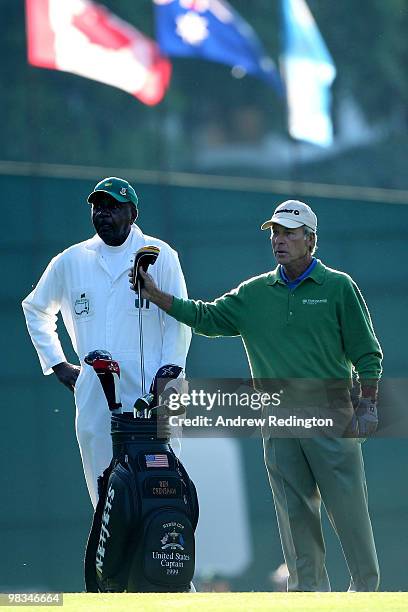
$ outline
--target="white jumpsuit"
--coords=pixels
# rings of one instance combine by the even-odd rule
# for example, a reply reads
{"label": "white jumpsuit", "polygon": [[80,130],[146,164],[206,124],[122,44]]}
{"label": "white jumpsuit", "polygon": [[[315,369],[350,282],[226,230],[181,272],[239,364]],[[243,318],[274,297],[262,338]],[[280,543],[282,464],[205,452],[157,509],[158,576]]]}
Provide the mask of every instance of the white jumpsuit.
{"label": "white jumpsuit", "polygon": [[[169,245],[158,239],[144,235],[135,224],[126,242],[129,255],[120,271],[113,278],[101,252],[103,243],[98,234],[86,241],[72,246],[52,259],[35,288],[22,303],[29,333],[37,351],[44,374],[52,374],[52,367],[66,360],[56,329],[57,313],[60,311],[74,349],[80,361],[81,371],[75,386],[76,420],[76,432],[82,459],[86,481],[93,506],[97,501],[97,478],[108,465],[112,455],[110,432],[110,415],[100,383],[92,368],[84,363],[84,357],[90,350],[107,349],[119,363],[121,371],[121,398],[124,409],[131,410],[135,400],[141,393],[138,309],[136,305],[137,296],[129,287],[128,272],[135,253],[140,247],[150,244],[160,247],[160,254],[155,264],[148,271],[162,290],[180,297],[187,297],[186,286],[177,254]],[[142,308],[146,390],[160,366],[170,363],[184,367],[191,338],[191,329],[168,316],[153,304],[145,302]]]}

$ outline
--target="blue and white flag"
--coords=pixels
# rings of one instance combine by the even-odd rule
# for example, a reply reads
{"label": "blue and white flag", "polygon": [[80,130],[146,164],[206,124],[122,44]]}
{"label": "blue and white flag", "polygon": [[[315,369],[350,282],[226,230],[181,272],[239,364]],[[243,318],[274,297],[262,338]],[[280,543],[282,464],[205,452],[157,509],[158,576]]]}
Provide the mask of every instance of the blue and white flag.
{"label": "blue and white flag", "polygon": [[288,110],[289,132],[293,138],[308,141],[323,146],[329,146],[334,138],[330,113],[331,99],[330,87],[336,75],[336,71],[334,63],[305,0],[281,0],[283,17],[283,50],[281,56],[281,65],[285,80]]}
{"label": "blue and white flag", "polygon": [[262,79],[282,93],[283,89],[279,73],[272,59],[266,52],[251,26],[224,0],[153,0],[155,6],[156,38],[162,53],[171,56],[185,56],[202,58],[232,66],[236,74],[242,76],[247,73]]}

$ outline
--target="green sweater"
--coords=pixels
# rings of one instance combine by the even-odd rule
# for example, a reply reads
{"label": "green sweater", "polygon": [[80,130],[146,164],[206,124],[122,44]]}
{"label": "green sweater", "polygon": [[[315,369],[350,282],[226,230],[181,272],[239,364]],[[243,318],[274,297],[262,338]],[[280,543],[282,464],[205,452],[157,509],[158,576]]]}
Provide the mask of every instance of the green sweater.
{"label": "green sweater", "polygon": [[275,378],[350,379],[353,364],[362,383],[368,379],[378,379],[381,374],[382,351],[374,332],[368,309],[355,282],[346,274],[327,267],[319,261],[309,276],[291,292],[280,277],[278,266],[274,271],[249,279],[230,292],[211,302],[205,302],[175,298],[168,314],[193,328],[196,333],[207,336],[241,336],[245,347],[253,378]]}

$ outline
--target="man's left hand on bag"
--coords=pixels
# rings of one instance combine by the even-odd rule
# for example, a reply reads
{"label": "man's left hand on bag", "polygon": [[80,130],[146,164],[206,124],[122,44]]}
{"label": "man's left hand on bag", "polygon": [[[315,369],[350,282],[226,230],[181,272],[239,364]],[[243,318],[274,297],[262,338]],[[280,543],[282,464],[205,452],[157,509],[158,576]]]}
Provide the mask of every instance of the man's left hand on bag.
{"label": "man's left hand on bag", "polygon": [[79,375],[81,367],[65,362],[61,362],[63,363],[58,364],[52,368],[58,379],[58,380],[72,392],[74,391],[76,381]]}

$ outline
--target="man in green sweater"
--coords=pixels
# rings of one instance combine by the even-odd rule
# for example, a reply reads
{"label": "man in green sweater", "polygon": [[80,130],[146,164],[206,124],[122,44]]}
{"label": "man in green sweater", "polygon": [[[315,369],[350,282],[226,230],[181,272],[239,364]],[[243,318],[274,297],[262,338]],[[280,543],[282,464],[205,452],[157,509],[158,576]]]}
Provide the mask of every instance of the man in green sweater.
{"label": "man in green sweater", "polygon": [[[339,381],[339,387],[349,388],[354,368],[361,384],[361,394],[355,413],[347,395],[352,433],[364,438],[375,432],[378,423],[376,406],[377,384],[381,374],[382,352],[374,332],[367,307],[357,286],[347,274],[329,268],[314,257],[317,237],[317,218],[309,206],[296,200],[288,200],[277,207],[272,217],[262,225],[262,229],[271,228],[272,249],[278,265],[273,271],[245,281],[235,289],[212,302],[179,299],[163,292],[156,287],[150,275],[143,273],[145,296],[173,317],[193,328],[196,333],[208,336],[242,336],[253,379],[324,381]],[[357,437],[318,436],[301,438],[277,437],[267,434],[263,439],[265,462],[274,499],[283,550],[289,573],[288,591],[330,591],[330,584],[325,565],[325,550],[321,522],[321,503],[322,499],[330,520],[340,540],[351,576],[349,591],[376,591],[379,584],[379,569],[367,503],[367,492],[361,446]]]}

